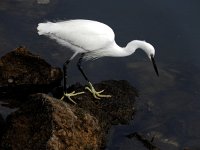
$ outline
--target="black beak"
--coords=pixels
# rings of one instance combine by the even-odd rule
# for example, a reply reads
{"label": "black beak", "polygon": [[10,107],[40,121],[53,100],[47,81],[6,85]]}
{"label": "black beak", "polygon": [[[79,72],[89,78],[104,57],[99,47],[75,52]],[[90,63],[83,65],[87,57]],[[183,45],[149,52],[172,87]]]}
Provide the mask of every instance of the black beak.
{"label": "black beak", "polygon": [[159,75],[158,70],[153,56],[151,56],[151,60],[153,64],[154,69],[158,77]]}

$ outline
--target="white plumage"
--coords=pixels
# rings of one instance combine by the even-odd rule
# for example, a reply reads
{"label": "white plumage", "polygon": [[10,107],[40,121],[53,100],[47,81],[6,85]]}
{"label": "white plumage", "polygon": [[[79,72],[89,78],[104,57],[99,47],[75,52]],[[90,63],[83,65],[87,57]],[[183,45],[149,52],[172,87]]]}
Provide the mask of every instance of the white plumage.
{"label": "white plumage", "polygon": [[[121,47],[116,44],[115,39],[115,35],[112,29],[107,25],[103,23],[95,21],[89,20],[79,19],[74,20],[70,20],[66,21],[54,22],[39,23],[37,29],[39,35],[44,35],[50,38],[56,40],[60,44],[70,49],[74,52],[73,56],[69,60],[69,61],[73,59],[77,54],[81,53],[83,54],[79,60],[79,69],[87,81],[91,84],[84,73],[80,66],[82,58],[87,60],[94,59],[107,56],[114,57],[122,57],[130,55],[134,53],[136,49],[140,48],[144,51],[152,62],[157,75],[158,75],[158,71],[154,59],[155,51],[154,47],[150,44],[144,41],[134,40],[128,43],[126,47]],[[95,93],[94,89],[92,85],[89,86],[93,89],[89,92],[94,92]],[[66,61],[65,65],[69,62]],[[64,73],[65,75],[65,68]]]}
{"label": "white plumage", "polygon": [[150,59],[150,57],[151,53],[154,57],[155,51],[153,47],[153,46],[148,43],[144,41],[140,41],[136,40],[131,42],[124,48],[118,46],[115,42],[115,35],[113,31],[110,27],[105,24],[95,21],[79,19],[75,20],[71,20],[58,22],[53,22],[39,23],[37,28],[38,30],[38,34],[47,36],[50,38],[55,40],[60,44],[69,48],[76,53],[85,53],[84,59],[92,59],[106,56],[117,57],[121,57],[130,55],[135,52],[136,48],[142,48],[147,54]]}
{"label": "white plumage", "polygon": [[114,35],[115,37],[113,30],[108,26],[102,23],[95,21],[86,20],[82,20],[78,19],[80,20],[72,20],[60,22],[52,23],[54,22],[39,23],[38,26],[38,34],[41,35],[45,35],[51,38],[51,39],[55,39],[58,43],[71,49],[72,51],[80,53],[85,53],[92,52],[100,50],[103,51],[103,49],[108,47],[112,45],[114,41]]}

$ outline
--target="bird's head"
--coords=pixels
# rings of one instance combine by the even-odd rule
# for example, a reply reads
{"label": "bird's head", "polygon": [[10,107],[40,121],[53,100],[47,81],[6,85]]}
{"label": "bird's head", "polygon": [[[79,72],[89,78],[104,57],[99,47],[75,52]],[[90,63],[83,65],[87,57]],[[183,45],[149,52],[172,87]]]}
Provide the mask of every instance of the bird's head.
{"label": "bird's head", "polygon": [[154,57],[155,55],[155,51],[154,47],[150,44],[144,41],[142,42],[144,42],[141,47],[145,52],[149,58],[153,65],[155,71],[157,75],[158,77],[159,75],[158,70],[156,65]]}
{"label": "bird's head", "polygon": [[155,50],[153,46],[151,44],[144,41],[136,40],[132,40],[134,41],[129,42],[126,47],[125,50],[128,55],[129,55],[135,52],[136,49],[141,49],[146,53],[148,57],[151,61],[153,65],[155,71],[158,77],[159,75],[158,70],[156,65],[154,57],[155,55]]}

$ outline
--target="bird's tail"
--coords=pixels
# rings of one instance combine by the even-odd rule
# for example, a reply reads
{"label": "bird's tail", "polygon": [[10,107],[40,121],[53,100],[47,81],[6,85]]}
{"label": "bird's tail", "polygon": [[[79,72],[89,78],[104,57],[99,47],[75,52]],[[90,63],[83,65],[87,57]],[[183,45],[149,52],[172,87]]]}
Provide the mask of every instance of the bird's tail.
{"label": "bird's tail", "polygon": [[37,28],[39,36],[40,35],[45,35],[52,32],[52,29],[54,25],[55,24],[51,22],[47,22],[45,23],[39,23]]}

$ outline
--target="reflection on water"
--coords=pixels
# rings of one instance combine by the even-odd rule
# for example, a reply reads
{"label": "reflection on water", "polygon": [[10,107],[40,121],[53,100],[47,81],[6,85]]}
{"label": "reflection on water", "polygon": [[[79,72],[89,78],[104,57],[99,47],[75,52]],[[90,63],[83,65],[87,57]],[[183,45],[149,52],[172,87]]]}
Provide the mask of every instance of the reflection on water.
{"label": "reflection on water", "polygon": [[[127,80],[140,91],[140,96],[137,101],[137,113],[130,125],[118,126],[112,128],[108,145],[109,149],[130,149],[138,145],[142,149],[141,144],[133,140],[127,139],[124,135],[137,131],[149,137],[156,136],[155,143],[162,149],[181,149],[187,147],[199,149],[200,135],[200,105],[199,98],[200,92],[199,85],[200,87],[199,51],[200,47],[198,43],[200,32],[199,28],[200,24],[199,18],[200,6],[198,1],[184,2],[179,0],[175,1],[171,0],[162,2],[157,0],[153,1],[142,0],[138,2],[134,2],[130,0],[126,1],[127,2],[110,0],[110,1],[70,0],[65,1],[49,0],[0,0],[0,56],[20,45],[25,45],[35,53],[39,54],[52,64],[57,66],[61,66],[65,59],[70,57],[73,53],[44,37],[39,37],[36,31],[36,27],[39,22],[43,22],[47,20],[53,20],[77,18],[84,18],[98,20],[104,22],[112,27],[116,34],[116,40],[119,45],[124,46],[128,42],[134,39],[144,39],[153,44],[156,49],[156,59],[160,75],[159,79],[155,73],[152,65],[143,53],[138,50],[135,55],[124,58],[105,58],[83,64],[91,81],[98,82],[102,80],[113,79],[119,80],[123,78]],[[71,62],[69,70],[70,83],[79,82],[85,83],[75,64]],[[0,107],[1,113],[6,112],[4,108]],[[74,61],[73,62],[77,61],[77,57]]]}

